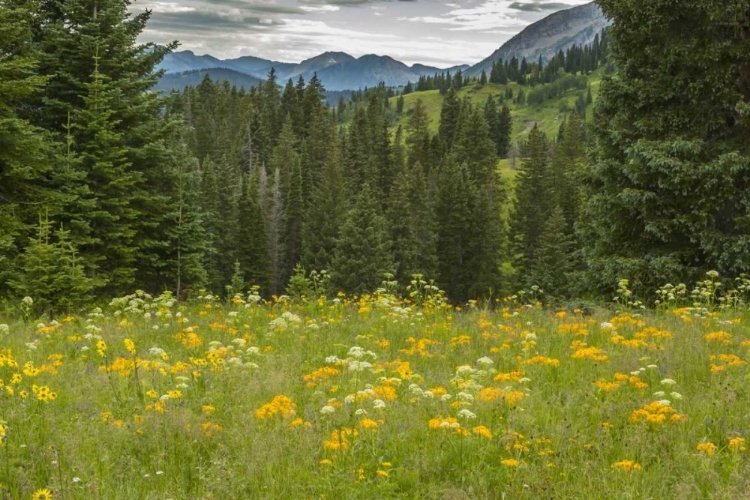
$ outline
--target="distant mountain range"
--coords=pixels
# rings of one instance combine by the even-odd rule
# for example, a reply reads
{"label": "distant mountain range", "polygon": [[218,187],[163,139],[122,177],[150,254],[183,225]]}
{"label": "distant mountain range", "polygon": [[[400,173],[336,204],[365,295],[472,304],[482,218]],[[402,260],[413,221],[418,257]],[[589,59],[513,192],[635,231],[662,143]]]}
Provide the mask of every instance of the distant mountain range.
{"label": "distant mountain range", "polygon": [[301,76],[307,81],[316,73],[326,89],[334,91],[353,90],[376,86],[382,81],[388,86],[401,86],[411,82],[415,82],[422,76],[448,71],[454,73],[460,69],[465,70],[470,66],[464,65],[448,68],[440,68],[417,64],[410,67],[405,64],[387,56],[367,55],[357,58],[342,52],[327,52],[297,64],[274,61],[248,56],[235,59],[221,60],[209,55],[199,56],[190,51],[170,53],[160,65],[158,69],[164,69],[167,73],[158,88],[183,88],[188,85],[199,75],[224,76],[233,81],[241,80],[239,73],[255,79],[265,79],[270,69],[274,68],[281,83],[290,78],[295,80]]}
{"label": "distant mountain range", "polygon": [[409,66],[388,56],[368,55],[357,58],[342,52],[327,52],[298,63],[279,62],[250,56],[224,60],[208,55],[199,56],[190,51],[170,53],[158,67],[167,72],[157,86],[157,90],[181,89],[189,85],[197,85],[207,73],[214,80],[226,79],[233,85],[248,87],[256,85],[274,68],[281,83],[290,78],[297,80],[301,75],[307,82],[315,73],[328,91],[356,90],[376,86],[382,82],[387,86],[396,87],[418,81],[420,77],[449,71],[453,74],[459,70],[465,71],[469,76],[478,76],[484,69],[489,73],[493,62],[499,59],[507,60],[513,57],[535,59],[540,57],[547,59],[573,45],[587,45],[609,24],[597,4],[593,3],[555,13],[529,26],[502,46],[489,57],[474,66],[462,65],[449,68],[440,68],[419,64]]}

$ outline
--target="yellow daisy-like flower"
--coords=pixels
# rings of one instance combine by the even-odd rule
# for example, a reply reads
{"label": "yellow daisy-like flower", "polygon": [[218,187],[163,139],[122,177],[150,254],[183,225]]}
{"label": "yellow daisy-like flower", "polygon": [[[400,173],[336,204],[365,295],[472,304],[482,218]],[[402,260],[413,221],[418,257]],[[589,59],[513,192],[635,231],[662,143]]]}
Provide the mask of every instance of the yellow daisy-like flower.
{"label": "yellow daisy-like flower", "polygon": [[32,498],[32,500],[52,500],[53,496],[52,497],[52,493],[49,489],[45,488],[42,488],[33,493]]}

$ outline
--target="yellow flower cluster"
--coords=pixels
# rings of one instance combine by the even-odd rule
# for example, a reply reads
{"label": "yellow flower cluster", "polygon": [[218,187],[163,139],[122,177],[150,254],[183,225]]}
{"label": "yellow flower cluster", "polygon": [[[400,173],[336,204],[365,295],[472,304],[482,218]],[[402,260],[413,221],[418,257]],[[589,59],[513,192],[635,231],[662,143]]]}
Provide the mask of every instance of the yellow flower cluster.
{"label": "yellow flower cluster", "polygon": [[49,386],[42,386],[32,385],[32,392],[36,397],[38,401],[44,402],[53,400],[57,399],[57,394],[50,390]]}
{"label": "yellow flower cluster", "polygon": [[699,452],[706,454],[708,456],[713,456],[716,452],[718,448],[714,443],[710,442],[703,442],[698,444],[696,448]]}
{"label": "yellow flower cluster", "polygon": [[292,400],[286,396],[277,394],[271,402],[263,405],[255,411],[255,418],[261,420],[273,418],[275,415],[279,414],[283,417],[287,417],[295,415],[296,404],[292,402]]}
{"label": "yellow flower cluster", "polygon": [[589,334],[586,323],[567,323],[558,325],[557,330],[558,333],[568,335],[585,337]]}
{"label": "yellow flower cluster", "polygon": [[608,381],[602,378],[593,384],[603,391],[607,392],[618,389],[620,387],[624,384],[628,384],[638,389],[644,389],[648,387],[648,384],[644,383],[638,376],[621,373],[615,373],[612,381]]}
{"label": "yellow flower cluster", "polygon": [[654,401],[633,412],[629,420],[632,423],[646,422],[656,424],[663,424],[668,420],[674,423],[687,421],[687,417],[678,413],[672,406],[658,401]]}
{"label": "yellow flower cluster", "polygon": [[639,464],[631,460],[623,460],[618,462],[611,464],[611,468],[614,470],[620,470],[626,472],[637,471],[642,470],[642,466]]}
{"label": "yellow flower cluster", "polygon": [[350,440],[349,438],[358,436],[358,431],[351,428],[343,427],[340,429],[333,430],[329,439],[323,442],[323,449],[331,451],[347,450],[350,445]]}
{"label": "yellow flower cluster", "polygon": [[325,380],[338,375],[342,372],[334,367],[325,366],[318,369],[311,373],[304,375],[302,378],[308,388],[312,388],[318,383]]}
{"label": "yellow flower cluster", "polygon": [[574,359],[579,359],[581,360],[586,359],[599,362],[603,362],[608,360],[608,356],[606,352],[599,348],[592,346],[588,346],[585,342],[575,341],[570,348],[575,350],[571,356]]}
{"label": "yellow flower cluster", "polygon": [[503,372],[496,374],[493,378],[494,381],[499,382],[517,381],[521,380],[524,376],[520,370],[509,372]]}
{"label": "yellow flower cluster", "polygon": [[746,440],[741,437],[736,437],[729,440],[728,447],[729,451],[746,451],[747,449],[746,444]]}
{"label": "yellow flower cluster", "polygon": [[544,356],[538,355],[523,361],[523,365],[538,365],[558,367],[560,366],[560,361],[557,359]]}
{"label": "yellow flower cluster", "polygon": [[717,331],[715,332],[711,332],[703,336],[703,340],[707,343],[719,343],[725,345],[733,345],[732,335],[730,333],[723,331]]}
{"label": "yellow flower cluster", "polygon": [[[723,371],[730,367],[737,367],[747,365],[747,362],[743,360],[738,356],[733,354],[720,354],[719,356],[711,355],[710,358],[711,363],[710,370],[711,373],[715,373]],[[719,364],[715,364],[718,360]]]}

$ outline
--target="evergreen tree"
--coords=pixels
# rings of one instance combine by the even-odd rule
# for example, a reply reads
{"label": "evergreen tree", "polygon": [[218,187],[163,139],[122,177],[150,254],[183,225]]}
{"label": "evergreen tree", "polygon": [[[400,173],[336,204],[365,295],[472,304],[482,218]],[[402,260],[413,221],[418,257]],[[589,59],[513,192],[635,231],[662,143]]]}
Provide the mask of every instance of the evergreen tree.
{"label": "evergreen tree", "polygon": [[375,290],[382,280],[385,273],[394,271],[386,220],[381,213],[380,205],[373,191],[366,183],[357,197],[342,226],[331,269],[332,283],[336,290],[348,293],[366,293]]}
{"label": "evergreen tree", "polygon": [[441,112],[439,132],[440,137],[448,149],[451,149],[458,130],[461,113],[461,102],[458,98],[455,88],[451,86],[443,101]]}
{"label": "evergreen tree", "polygon": [[302,228],[302,264],[306,269],[318,271],[330,270],[340,230],[348,209],[348,203],[347,192],[340,164],[341,160],[339,151],[337,147],[333,147],[326,162],[321,181],[313,191],[310,204]]}
{"label": "evergreen tree", "polygon": [[387,214],[392,244],[392,253],[395,265],[395,279],[403,284],[409,283],[412,275],[418,273],[430,277],[435,277],[437,269],[437,230],[434,210],[429,196],[423,167],[417,163],[407,171],[400,172],[391,189],[390,202]]}
{"label": "evergreen tree", "polygon": [[473,273],[469,266],[472,258],[471,245],[476,229],[471,224],[473,211],[474,187],[466,167],[449,161],[440,172],[436,212],[438,224],[438,277],[441,288],[445,290],[453,301],[457,303],[465,302],[469,298],[472,285]]}
{"label": "evergreen tree", "polygon": [[35,306],[39,312],[48,312],[53,313],[72,312],[74,308],[80,306],[90,299],[89,295],[93,287],[93,282],[86,276],[80,255],[76,251],[75,245],[68,239],[68,232],[61,229],[57,231],[53,238],[50,220],[45,216],[39,220],[36,238],[32,239],[19,259],[15,278],[7,283],[19,297],[28,296],[33,297]]}
{"label": "evergreen tree", "polygon": [[510,153],[511,146],[512,124],[512,119],[510,109],[506,106],[504,104],[500,111],[498,123],[497,140],[496,140],[498,156],[501,158],[507,158]]}
{"label": "evergreen tree", "polygon": [[259,177],[259,170],[244,175],[241,196],[238,203],[238,225],[237,244],[238,254],[237,261],[243,274],[245,289],[257,285],[262,292],[268,292],[270,288],[270,279],[271,273],[267,231],[260,200]]}
{"label": "evergreen tree", "polygon": [[576,267],[574,254],[576,245],[573,237],[570,233],[561,208],[555,207],[544,225],[538,243],[538,247],[534,252],[526,282],[528,286],[539,286],[544,292],[545,296],[562,298],[570,296],[572,275]]}
{"label": "evergreen tree", "polygon": [[170,217],[172,224],[167,230],[170,244],[167,248],[167,253],[163,257],[166,270],[165,275],[165,287],[173,288],[175,295],[178,299],[191,291],[196,291],[207,282],[208,278],[203,263],[207,249],[207,240],[201,207],[196,202],[200,195],[200,171],[186,158],[180,163],[181,169],[175,174],[175,198],[171,200],[172,210]]}
{"label": "evergreen tree", "polygon": [[426,106],[422,100],[418,99],[415,104],[411,115],[407,124],[407,136],[406,143],[409,149],[408,164],[411,166],[418,162],[425,166],[429,166],[430,154],[430,136],[428,128],[430,121]]}
{"label": "evergreen tree", "polygon": [[551,210],[551,185],[549,173],[548,143],[544,134],[535,126],[529,134],[524,150],[524,157],[517,176],[515,189],[516,201],[510,222],[514,265],[521,276],[526,274],[543,230],[543,226],[549,217]]}
{"label": "evergreen tree", "polygon": [[668,0],[653,0],[645,11],[636,0],[601,0],[602,11],[614,22],[607,35],[612,37],[611,54],[618,72],[615,77],[605,78],[600,89],[595,120],[596,146],[588,174],[589,200],[587,206],[585,235],[592,282],[604,286],[626,275],[633,284],[651,289],[666,282],[692,282],[711,269],[732,277],[748,271],[750,220],[750,92],[748,36],[750,29],[750,10],[745,0],[687,0],[677,8]]}
{"label": "evergreen tree", "polygon": [[97,63],[94,68],[90,84],[86,84],[87,94],[83,99],[84,107],[74,115],[74,131],[80,146],[81,169],[87,172],[86,181],[95,200],[95,208],[87,214],[90,231],[85,244],[81,248],[82,254],[92,273],[92,277],[97,287],[106,287],[106,291],[110,293],[126,291],[134,284],[136,271],[137,249],[135,242],[138,219],[143,216],[134,203],[134,189],[139,186],[140,176],[133,168],[122,140],[122,133],[118,131],[119,121],[112,106],[117,97],[117,90],[109,85],[106,77],[99,72]]}

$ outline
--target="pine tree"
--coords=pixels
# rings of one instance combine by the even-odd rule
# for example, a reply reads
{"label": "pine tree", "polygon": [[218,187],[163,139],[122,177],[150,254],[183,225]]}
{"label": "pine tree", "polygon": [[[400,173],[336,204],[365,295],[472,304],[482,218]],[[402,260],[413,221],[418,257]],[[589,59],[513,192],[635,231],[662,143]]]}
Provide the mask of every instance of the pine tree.
{"label": "pine tree", "polygon": [[429,277],[435,277],[437,269],[437,230],[434,209],[428,195],[427,186],[423,167],[419,163],[398,175],[392,187],[387,214],[392,244],[392,253],[395,265],[395,279],[403,284],[408,283],[413,274],[419,273]]}
{"label": "pine tree", "polygon": [[420,99],[417,99],[406,127],[407,133],[406,143],[409,151],[408,161],[409,167],[418,162],[425,166],[430,165],[430,135],[428,130],[430,119],[424,102]]}
{"label": "pine tree", "polygon": [[95,207],[88,215],[89,234],[87,243],[81,247],[82,254],[92,273],[92,277],[97,287],[106,287],[105,291],[110,293],[127,291],[135,281],[137,254],[136,240],[138,219],[143,215],[136,207],[134,191],[140,184],[141,177],[132,167],[123,139],[122,133],[118,131],[119,122],[112,104],[118,97],[117,90],[108,84],[108,80],[99,70],[96,63],[90,83],[86,84],[87,94],[83,100],[84,107],[74,115],[73,122],[81,160],[81,169],[87,172],[86,181],[95,200]]}
{"label": "pine tree", "polygon": [[562,210],[559,206],[554,208],[544,225],[538,242],[538,246],[534,253],[526,280],[528,286],[539,286],[544,292],[545,296],[562,298],[570,296],[572,274],[576,266],[574,253],[576,245],[573,237],[568,230],[568,225],[564,217]]}
{"label": "pine tree", "polygon": [[535,126],[529,134],[525,147],[525,154],[517,176],[515,192],[516,196],[516,201],[510,222],[514,265],[521,276],[526,274],[543,230],[543,227],[551,212],[551,185],[549,173],[548,144],[545,135]]}
{"label": "pine tree", "polygon": [[352,208],[347,215],[338,240],[331,268],[332,284],[336,290],[348,293],[365,293],[374,291],[383,279],[384,274],[394,271],[386,220],[381,213],[380,205],[372,189],[365,183],[356,199]]}
{"label": "pine tree", "polygon": [[471,242],[476,230],[471,226],[474,190],[467,168],[449,161],[443,168],[440,174],[436,212],[438,223],[438,282],[454,303],[463,303],[469,298],[473,271],[469,267],[471,260]]}
{"label": "pine tree", "polygon": [[442,105],[439,132],[440,137],[449,151],[452,148],[454,140],[457,134],[459,126],[459,122],[461,115],[461,102],[458,98],[455,88],[451,87],[446,95]]}
{"label": "pine tree", "polygon": [[208,278],[203,262],[207,251],[208,240],[205,233],[204,218],[200,205],[196,201],[200,195],[200,172],[197,167],[197,161],[193,162],[186,157],[176,174],[174,190],[176,195],[172,200],[171,225],[167,230],[170,243],[164,256],[165,266],[165,288],[173,289],[175,297],[180,298],[184,295],[197,291],[207,282]]}
{"label": "pine tree", "polygon": [[81,258],[74,245],[68,238],[69,233],[61,228],[53,236],[50,220],[46,217],[40,217],[36,236],[29,244],[19,259],[15,278],[7,283],[18,296],[32,296],[37,312],[61,313],[65,312],[70,313],[76,307],[80,306],[90,299],[89,295],[93,287],[93,282],[86,276]]}
{"label": "pine tree", "polygon": [[270,292],[270,279],[271,273],[266,224],[260,202],[259,172],[256,168],[252,173],[245,174],[243,178],[241,194],[238,204],[238,223],[237,244],[238,254],[237,261],[244,277],[246,289],[252,286],[258,286],[263,293]]}
{"label": "pine tree", "polygon": [[17,6],[0,8],[0,68],[0,172],[0,284],[5,283],[13,266],[13,259],[29,239],[29,231],[34,222],[40,207],[50,209],[54,214],[64,202],[62,190],[57,190],[51,180],[61,170],[63,158],[58,157],[57,166],[55,159],[56,145],[44,131],[32,125],[19,112],[30,98],[41,92],[47,78],[35,75],[38,64],[34,48],[30,41],[32,37],[31,28],[35,5],[30,2]]}
{"label": "pine tree", "polygon": [[501,158],[507,158],[510,153],[511,148],[512,120],[510,109],[506,106],[504,104],[500,111],[498,127],[498,133],[496,142],[498,155]]}
{"label": "pine tree", "polygon": [[336,245],[342,225],[348,209],[348,201],[347,192],[340,164],[341,160],[338,148],[334,147],[330,151],[320,183],[313,191],[311,200],[302,229],[302,263],[305,268],[312,271],[330,270],[333,261]]}
{"label": "pine tree", "polygon": [[587,183],[590,192],[586,220],[586,242],[592,282],[603,287],[625,275],[636,285],[650,289],[669,281],[693,282],[710,269],[732,277],[747,271],[750,260],[748,209],[750,205],[750,143],[747,139],[750,128],[750,53],[747,49],[750,30],[750,10],[745,0],[692,0],[681,2],[679,10],[666,0],[655,0],[643,11],[635,0],[601,0],[602,11],[614,22],[606,36],[612,36],[611,55],[617,69],[616,77],[605,78],[600,89],[595,120],[596,145]]}

